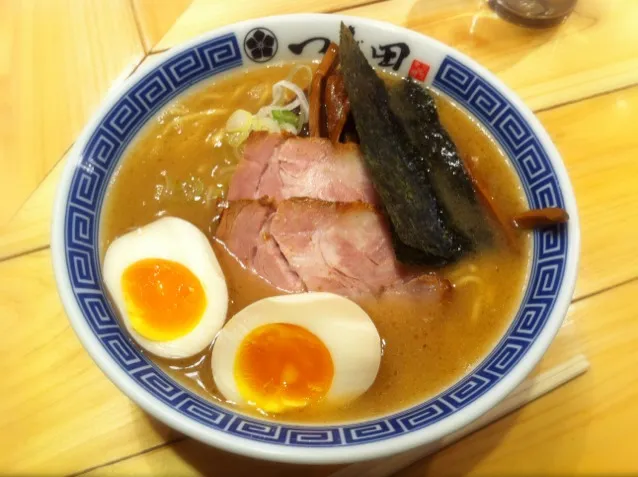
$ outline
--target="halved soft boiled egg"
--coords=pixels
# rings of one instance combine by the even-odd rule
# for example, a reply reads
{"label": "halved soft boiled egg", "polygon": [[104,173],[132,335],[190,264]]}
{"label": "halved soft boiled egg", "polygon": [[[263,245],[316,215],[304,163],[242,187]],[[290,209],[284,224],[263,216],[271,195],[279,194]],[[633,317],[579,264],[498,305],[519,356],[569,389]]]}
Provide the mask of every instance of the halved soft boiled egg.
{"label": "halved soft boiled egg", "polygon": [[378,372],[381,356],[381,342],[377,330],[369,316],[355,303],[341,296],[329,293],[303,293],[263,299],[248,306],[237,314],[226,324],[217,337],[212,354],[212,370],[216,385],[226,399],[240,405],[248,405],[269,413],[282,413],[320,402],[330,405],[342,405],[357,398],[372,385]]}
{"label": "halved soft boiled egg", "polygon": [[212,342],[225,321],[228,304],[228,291],[223,273],[207,237],[196,227],[183,219],[166,217],[121,236],[113,241],[105,254],[103,272],[105,283],[122,317],[124,324],[134,339],[146,350],[158,356],[173,359],[184,358],[199,353]]}

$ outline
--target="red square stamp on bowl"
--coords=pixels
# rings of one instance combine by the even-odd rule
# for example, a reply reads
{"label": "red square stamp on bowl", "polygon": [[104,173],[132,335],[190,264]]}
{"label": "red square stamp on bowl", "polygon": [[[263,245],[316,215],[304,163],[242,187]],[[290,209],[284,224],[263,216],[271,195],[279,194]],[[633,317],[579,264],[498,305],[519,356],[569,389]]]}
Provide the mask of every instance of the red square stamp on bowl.
{"label": "red square stamp on bowl", "polygon": [[412,63],[409,72],[409,76],[421,82],[425,80],[429,71],[430,67],[428,64],[415,59]]}

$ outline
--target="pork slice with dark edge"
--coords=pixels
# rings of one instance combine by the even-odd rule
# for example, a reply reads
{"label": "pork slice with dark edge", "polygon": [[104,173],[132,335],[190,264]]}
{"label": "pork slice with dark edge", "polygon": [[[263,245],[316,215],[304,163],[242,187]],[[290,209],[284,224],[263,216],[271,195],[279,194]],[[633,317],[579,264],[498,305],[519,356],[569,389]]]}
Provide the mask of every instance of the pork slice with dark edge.
{"label": "pork slice with dark edge", "polygon": [[364,293],[378,294],[386,287],[391,286],[402,279],[402,269],[395,260],[385,221],[382,216],[366,203],[337,203],[306,199],[293,199],[280,203],[271,225],[271,233],[291,266],[302,278],[309,290],[333,292],[348,296]]}
{"label": "pork slice with dark edge", "polygon": [[269,231],[275,208],[268,200],[242,200],[231,202],[222,215],[216,234],[216,238],[223,243],[227,250],[244,266],[278,289],[288,292],[300,292],[307,291],[304,283],[289,265]]}
{"label": "pork slice with dark edge", "polygon": [[224,211],[216,236],[241,263],[277,288],[286,291],[327,291],[350,297],[365,295],[379,295],[387,291],[395,293],[399,290],[419,296],[420,300],[439,302],[449,290],[449,282],[438,275],[402,265],[395,258],[385,217],[369,204],[360,202],[337,203],[311,199],[289,199],[275,204],[269,201],[235,201]]}
{"label": "pork slice with dark edge", "polygon": [[333,144],[326,138],[305,138],[260,132],[251,134],[247,141],[244,154],[230,183],[228,196],[229,200],[269,198],[280,200],[295,197],[309,197],[323,200],[347,202],[360,201],[377,204],[379,200],[357,145],[353,144]]}

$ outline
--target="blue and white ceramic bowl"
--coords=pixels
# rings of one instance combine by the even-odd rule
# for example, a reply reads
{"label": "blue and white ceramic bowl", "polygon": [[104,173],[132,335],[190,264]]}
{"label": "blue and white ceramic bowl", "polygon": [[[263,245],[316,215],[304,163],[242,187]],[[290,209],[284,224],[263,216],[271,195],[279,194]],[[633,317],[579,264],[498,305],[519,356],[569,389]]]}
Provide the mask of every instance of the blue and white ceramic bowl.
{"label": "blue and white ceramic bowl", "polygon": [[[453,49],[420,34],[385,23],[350,17],[309,14],[262,18],[215,30],[168,52],[160,61],[141,69],[110,95],[74,146],[61,180],[55,205],[52,235],[52,249],[57,283],[67,314],[80,340],[104,373],[127,395],[149,413],[179,431],[217,447],[258,458],[299,463],[333,463],[371,459],[431,443],[473,421],[494,406],[516,386],[538,362],[561,325],[574,289],[579,251],[579,223],[572,189],[560,156],[543,128],[521,100],[485,69]],[[533,233],[533,262],[524,297],[511,325],[489,355],[469,374],[437,396],[395,414],[341,425],[301,425],[279,424],[247,416],[205,400],[184,388],[165,374],[129,341],[107,300],[101,276],[98,246],[100,216],[107,186],[124,153],[142,127],[169,101],[210,78],[236,70],[281,61],[319,58],[330,40],[338,41],[338,27],[341,20],[354,27],[356,38],[372,64],[412,77],[444,93],[469,111],[493,136],[515,167],[531,208],[555,206],[567,208],[571,218],[569,224]]]}

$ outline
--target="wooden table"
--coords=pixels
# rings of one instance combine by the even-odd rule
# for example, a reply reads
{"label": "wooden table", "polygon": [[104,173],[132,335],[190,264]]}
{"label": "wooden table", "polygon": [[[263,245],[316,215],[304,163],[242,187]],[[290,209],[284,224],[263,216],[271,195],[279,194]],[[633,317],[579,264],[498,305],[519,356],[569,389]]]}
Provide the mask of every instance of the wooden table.
{"label": "wooden table", "polygon": [[[321,10],[386,20],[438,38],[477,59],[513,88],[537,114],[562,153],[576,192],[582,224],[582,252],[579,279],[565,328],[593,365],[589,373],[520,410],[401,472],[401,476],[480,474],[565,474],[638,473],[635,438],[638,434],[638,309],[634,303],[638,290],[638,118],[638,0],[580,0],[574,14],[560,27],[547,31],[523,29],[500,20],[479,0],[322,0],[221,1],[211,0],[4,0],[0,4],[0,309],[0,474],[199,474],[226,476],[225,469],[241,469],[245,475],[300,475],[300,468],[256,462],[217,452],[182,436],[142,412],[110,383],[81,347],[67,321],[55,289],[48,244],[52,198],[66,151],[106,93],[151,56],[199,33],[228,22],[268,14]],[[305,468],[303,475],[326,475],[326,468]]]}

